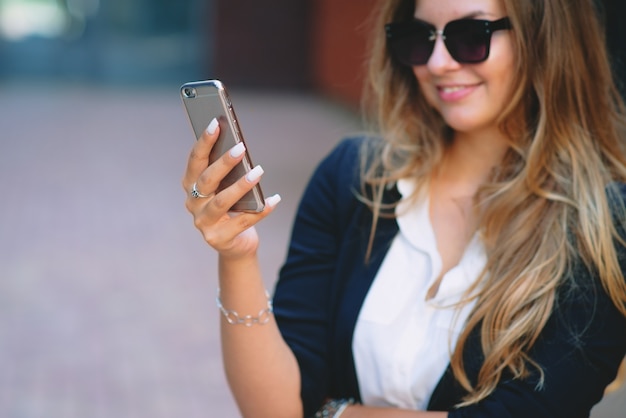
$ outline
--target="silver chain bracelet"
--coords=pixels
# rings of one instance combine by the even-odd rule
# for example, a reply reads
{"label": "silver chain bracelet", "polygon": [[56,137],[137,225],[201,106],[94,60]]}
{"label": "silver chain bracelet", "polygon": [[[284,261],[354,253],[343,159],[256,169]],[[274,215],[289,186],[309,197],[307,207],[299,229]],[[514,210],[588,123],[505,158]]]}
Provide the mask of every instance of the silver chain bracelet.
{"label": "silver chain bracelet", "polygon": [[339,418],[346,408],[351,405],[355,403],[354,399],[331,399],[325,404],[316,413],[314,417],[317,418]]}
{"label": "silver chain bracelet", "polygon": [[216,302],[218,308],[224,316],[229,324],[236,325],[245,325],[247,328],[257,324],[262,325],[268,323],[273,312],[273,304],[268,292],[266,290],[267,307],[259,311],[256,317],[251,315],[240,316],[237,311],[225,309],[222,304],[220,296],[220,290],[218,287],[217,291]]}

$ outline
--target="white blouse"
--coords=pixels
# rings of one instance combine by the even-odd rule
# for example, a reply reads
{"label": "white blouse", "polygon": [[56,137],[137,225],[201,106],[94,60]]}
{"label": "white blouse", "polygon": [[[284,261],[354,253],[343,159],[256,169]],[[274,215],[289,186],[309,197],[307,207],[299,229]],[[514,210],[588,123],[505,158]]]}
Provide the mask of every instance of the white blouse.
{"label": "white blouse", "polygon": [[427,292],[441,272],[441,260],[430,220],[428,195],[423,197],[411,210],[407,210],[408,200],[414,189],[413,183],[400,180],[397,187],[404,198],[396,210],[399,229],[366,297],[356,324],[353,341],[353,354],[363,403],[370,406],[395,407],[413,410],[425,410],[433,391],[448,366],[452,351],[473,304],[469,303],[458,308],[453,305],[460,301],[464,293],[476,279],[484,267],[486,260],[483,246],[477,236],[472,239],[459,263],[445,274],[435,297],[427,301]]}

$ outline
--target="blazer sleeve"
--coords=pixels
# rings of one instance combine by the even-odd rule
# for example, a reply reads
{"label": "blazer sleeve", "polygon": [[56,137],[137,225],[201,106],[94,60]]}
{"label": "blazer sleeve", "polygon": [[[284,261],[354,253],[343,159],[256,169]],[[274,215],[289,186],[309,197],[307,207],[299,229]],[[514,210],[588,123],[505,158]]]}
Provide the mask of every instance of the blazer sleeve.
{"label": "blazer sleeve", "polygon": [[295,218],[286,261],[281,269],[274,296],[274,312],[281,334],[296,356],[301,371],[302,397],[306,416],[311,416],[328,395],[330,374],[329,364],[332,356],[329,350],[332,329],[331,318],[334,304],[333,295],[336,284],[333,276],[337,268],[342,229],[347,223],[350,211],[347,206],[352,205],[354,200],[354,187],[358,183],[357,172],[360,139],[343,140],[318,166],[304,192]]}

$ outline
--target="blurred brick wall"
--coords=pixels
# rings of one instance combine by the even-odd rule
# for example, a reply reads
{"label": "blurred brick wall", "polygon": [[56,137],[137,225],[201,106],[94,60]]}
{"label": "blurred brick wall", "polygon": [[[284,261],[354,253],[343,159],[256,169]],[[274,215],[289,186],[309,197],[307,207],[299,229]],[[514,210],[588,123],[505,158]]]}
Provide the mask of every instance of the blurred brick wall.
{"label": "blurred brick wall", "polygon": [[367,44],[371,30],[369,22],[376,0],[315,0],[315,5],[312,16],[313,20],[311,25],[313,37],[312,54],[313,70],[313,85],[319,91],[334,98],[351,105],[358,105],[362,90]]}
{"label": "blurred brick wall", "polygon": [[209,14],[209,36],[214,38],[210,43],[214,45],[212,75],[222,79],[228,84],[251,88],[301,89],[310,87],[311,73],[310,52],[310,6],[314,0],[215,0]]}
{"label": "blurred brick wall", "polygon": [[262,2],[250,0],[215,0],[208,22],[214,46],[212,76],[224,79],[227,84],[251,88],[311,89],[350,105],[357,105],[361,96],[366,45],[369,34],[367,22],[376,0],[266,0]]}

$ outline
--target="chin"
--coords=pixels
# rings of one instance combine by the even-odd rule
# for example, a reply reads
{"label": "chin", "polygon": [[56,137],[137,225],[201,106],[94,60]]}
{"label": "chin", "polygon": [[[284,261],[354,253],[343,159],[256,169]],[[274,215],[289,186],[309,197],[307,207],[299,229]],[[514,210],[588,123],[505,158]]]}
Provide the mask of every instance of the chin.
{"label": "chin", "polygon": [[491,120],[491,118],[486,118],[474,113],[466,112],[445,112],[441,114],[447,125],[455,131],[469,133],[475,131],[481,131],[495,124],[495,120]]}
{"label": "chin", "polygon": [[476,123],[475,120],[470,119],[448,118],[444,117],[444,120],[449,127],[455,131],[460,132],[464,132],[466,133],[479,130],[483,126]]}

